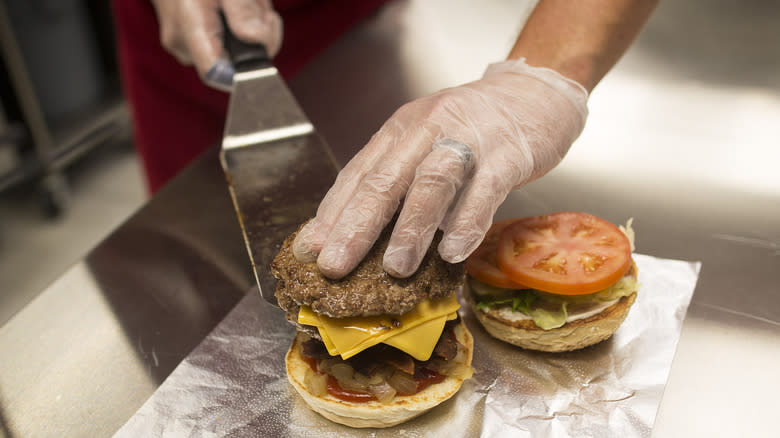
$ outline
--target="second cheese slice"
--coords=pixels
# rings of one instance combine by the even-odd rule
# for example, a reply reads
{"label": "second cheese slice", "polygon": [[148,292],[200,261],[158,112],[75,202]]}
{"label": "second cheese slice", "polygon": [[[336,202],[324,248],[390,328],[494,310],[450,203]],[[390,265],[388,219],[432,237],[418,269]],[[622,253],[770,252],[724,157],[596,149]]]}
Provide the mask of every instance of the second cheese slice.
{"label": "second cheese slice", "polygon": [[409,330],[384,340],[383,343],[394,347],[405,352],[420,361],[425,361],[429,359],[443,331],[446,320],[457,319],[457,313],[455,312],[445,317],[439,317],[421,324]]}
{"label": "second cheese slice", "polygon": [[368,348],[382,342],[406,352],[418,360],[428,360],[447,320],[456,318],[459,306],[455,293],[448,297],[436,300],[427,300],[420,303],[411,311],[399,316],[384,315],[367,317],[335,318],[316,314],[307,306],[301,306],[298,318],[299,323],[317,327],[325,345],[331,355],[340,355],[344,360]]}

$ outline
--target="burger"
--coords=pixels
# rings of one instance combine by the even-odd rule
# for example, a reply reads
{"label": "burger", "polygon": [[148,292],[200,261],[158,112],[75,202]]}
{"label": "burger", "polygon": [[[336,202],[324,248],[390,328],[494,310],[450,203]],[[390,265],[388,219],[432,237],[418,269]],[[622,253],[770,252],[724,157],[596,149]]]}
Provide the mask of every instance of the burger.
{"label": "burger", "polygon": [[560,212],[539,216],[513,219],[493,224],[479,247],[466,261],[468,277],[467,300],[477,318],[489,334],[496,338],[526,349],[550,352],[572,351],[596,344],[612,336],[625,319],[636,298],[639,287],[637,280],[637,267],[632,258],[634,233],[629,220],[625,227],[618,227],[603,219],[582,212]]}
{"label": "burger", "polygon": [[420,415],[453,396],[473,372],[471,367],[473,339],[456,311],[460,308],[455,292],[462,287],[465,277],[463,264],[450,264],[440,259],[435,249],[440,236],[436,236],[419,269],[409,278],[399,279],[388,275],[382,268],[382,258],[389,241],[392,224],[387,227],[363,261],[346,278],[335,280],[324,277],[314,263],[303,263],[294,257],[291,246],[297,232],[287,238],[271,265],[272,273],[278,280],[275,296],[288,321],[296,326],[297,332],[286,356],[287,379],[310,408],[332,421],[352,427],[390,427]]}

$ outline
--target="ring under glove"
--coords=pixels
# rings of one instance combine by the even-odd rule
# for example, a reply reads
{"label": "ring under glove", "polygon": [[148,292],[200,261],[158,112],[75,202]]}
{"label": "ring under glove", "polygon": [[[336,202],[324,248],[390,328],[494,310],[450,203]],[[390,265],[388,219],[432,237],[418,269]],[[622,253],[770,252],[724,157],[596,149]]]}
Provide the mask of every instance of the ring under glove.
{"label": "ring under glove", "polygon": [[416,271],[438,227],[445,232],[437,250],[444,260],[453,263],[464,261],[480,243],[491,224],[494,214],[509,192],[543,175],[559,163],[583,128],[587,115],[587,92],[581,85],[549,69],[529,66],[522,59],[490,65],[482,79],[458,87],[446,89],[403,105],[380,129],[367,144],[343,169],[319,206],[316,217],[300,231],[293,245],[294,254],[302,261],[316,261],[323,274],[334,279],[347,275],[363,258],[404,201],[383,260],[383,268],[394,277],[408,277]]}
{"label": "ring under glove", "polygon": [[282,20],[272,7],[270,0],[152,0],[160,23],[160,36],[163,47],[183,64],[188,65],[193,64],[205,83],[215,88],[227,91],[231,88],[234,69],[223,48],[222,25],[219,12],[222,11],[230,28],[238,39],[250,43],[263,43],[271,57],[279,51],[282,40]]}

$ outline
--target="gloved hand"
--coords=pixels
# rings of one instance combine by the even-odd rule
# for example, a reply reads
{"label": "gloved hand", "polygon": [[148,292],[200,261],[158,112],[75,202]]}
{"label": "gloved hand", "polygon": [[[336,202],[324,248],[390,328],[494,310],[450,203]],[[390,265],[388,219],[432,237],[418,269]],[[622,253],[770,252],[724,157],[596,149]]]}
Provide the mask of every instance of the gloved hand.
{"label": "gloved hand", "polygon": [[545,174],[559,162],[583,129],[587,114],[587,92],[582,86],[550,69],[532,67],[521,60],[490,65],[482,79],[454,88],[446,89],[403,105],[381,128],[339,174],[336,181],[319,206],[316,217],[303,228],[293,243],[293,251],[299,260],[316,261],[323,274],[331,278],[341,278],[350,272],[363,258],[405,199],[383,260],[384,270],[395,277],[408,277],[417,270],[438,226],[445,232],[438,249],[441,258],[452,263],[462,262],[478,246],[491,224],[494,214],[509,192]]}
{"label": "gloved hand", "polygon": [[223,48],[222,27],[219,11],[223,11],[230,28],[238,39],[252,43],[264,43],[270,56],[274,56],[279,50],[282,40],[282,22],[280,17],[273,9],[270,0],[152,0],[160,25],[160,36],[163,47],[183,64],[187,65],[194,64],[197,71],[206,84],[222,90],[230,90],[234,70]]}

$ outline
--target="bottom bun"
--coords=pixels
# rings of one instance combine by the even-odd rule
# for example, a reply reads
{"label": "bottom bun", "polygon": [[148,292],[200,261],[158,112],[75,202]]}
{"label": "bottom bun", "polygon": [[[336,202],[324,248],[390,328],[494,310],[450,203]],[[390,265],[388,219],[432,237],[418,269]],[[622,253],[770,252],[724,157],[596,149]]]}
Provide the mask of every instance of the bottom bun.
{"label": "bottom bun", "polygon": [[[424,413],[453,396],[461,387],[463,379],[448,377],[440,383],[433,384],[414,395],[404,396],[396,396],[392,402],[386,404],[376,401],[357,403],[344,401],[327,394],[323,396],[316,396],[309,391],[304,384],[304,377],[309,366],[300,355],[298,345],[304,337],[298,332],[285,358],[288,380],[311,409],[334,422],[357,428],[380,428],[393,426],[409,420]],[[471,365],[473,350],[473,337],[461,321],[454,329],[455,337],[467,349],[467,365]]]}
{"label": "bottom bun", "polygon": [[562,352],[575,350],[599,343],[611,337],[625,319],[631,306],[635,300],[636,292],[629,296],[623,297],[614,305],[595,316],[582,320],[572,321],[556,329],[544,330],[538,327],[526,328],[514,326],[512,321],[505,320],[489,310],[487,312],[476,309],[472,304],[472,310],[489,334],[496,338],[526,349],[550,352]]}
{"label": "bottom bun", "polygon": [[[631,295],[620,298],[616,303],[597,314],[584,319],[569,322],[558,328],[547,330],[540,328],[530,320],[511,321],[501,317],[499,312],[492,309],[477,309],[470,292],[466,294],[472,311],[489,334],[496,338],[526,349],[549,352],[561,352],[577,350],[602,342],[612,336],[626,318],[632,305],[635,301],[638,292],[634,291]],[[637,266],[633,264],[627,275],[637,277]]]}

